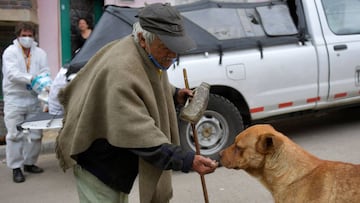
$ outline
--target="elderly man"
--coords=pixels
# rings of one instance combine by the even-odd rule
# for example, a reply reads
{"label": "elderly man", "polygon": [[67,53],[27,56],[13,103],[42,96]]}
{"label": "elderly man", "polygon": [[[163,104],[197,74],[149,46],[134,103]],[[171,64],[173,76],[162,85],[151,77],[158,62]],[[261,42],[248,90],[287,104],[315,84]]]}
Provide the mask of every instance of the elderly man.
{"label": "elderly man", "polygon": [[192,94],[191,90],[177,89],[170,85],[166,71],[173,63],[178,53],[182,53],[194,48],[195,44],[185,33],[182,19],[179,12],[168,4],[156,4],[146,5],[138,14],[139,22],[134,24],[132,35],[111,43],[107,45],[97,53],[59,95],[60,100],[65,109],[64,120],[64,125],[57,139],[57,155],[64,170],[73,167],[78,189],[79,197],[81,202],[128,202],[128,197],[135,179],[139,174],[140,202],[153,202],[160,203],[169,202],[172,196],[171,175],[171,169],[184,172],[194,170],[201,174],[212,173],[218,165],[215,161],[188,151],[183,151],[179,145],[178,128],[174,103],[184,103],[186,97]]}

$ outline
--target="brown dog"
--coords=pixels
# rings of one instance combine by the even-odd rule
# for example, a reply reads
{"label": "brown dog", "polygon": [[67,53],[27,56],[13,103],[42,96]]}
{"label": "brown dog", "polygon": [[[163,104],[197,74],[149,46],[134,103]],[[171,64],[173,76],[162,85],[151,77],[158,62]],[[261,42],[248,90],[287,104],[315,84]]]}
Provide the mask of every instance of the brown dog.
{"label": "brown dog", "polygon": [[271,192],[276,203],[308,203],[312,202],[317,203],[340,203],[360,202],[360,165],[356,165],[348,163],[322,160],[307,152],[288,138],[269,125],[254,125],[241,132],[236,138],[234,143],[220,153],[222,165],[230,169],[242,169],[251,175],[259,179],[264,186]]}

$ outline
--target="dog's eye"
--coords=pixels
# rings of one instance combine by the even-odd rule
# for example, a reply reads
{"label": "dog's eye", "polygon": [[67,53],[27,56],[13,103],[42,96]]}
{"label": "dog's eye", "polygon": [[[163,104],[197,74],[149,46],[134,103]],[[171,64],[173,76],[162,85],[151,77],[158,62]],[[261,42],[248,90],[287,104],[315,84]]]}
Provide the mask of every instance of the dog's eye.
{"label": "dog's eye", "polygon": [[240,154],[243,150],[243,148],[239,146],[236,146],[236,152],[240,152]]}

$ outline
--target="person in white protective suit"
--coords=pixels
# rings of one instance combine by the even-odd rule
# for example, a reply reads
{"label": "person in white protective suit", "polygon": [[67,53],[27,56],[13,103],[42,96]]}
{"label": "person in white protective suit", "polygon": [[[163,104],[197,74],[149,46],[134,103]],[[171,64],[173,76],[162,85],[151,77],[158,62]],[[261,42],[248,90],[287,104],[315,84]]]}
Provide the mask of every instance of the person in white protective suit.
{"label": "person in white protective suit", "polygon": [[16,38],[10,46],[6,48],[3,54],[3,83],[4,105],[4,119],[7,130],[6,141],[6,160],[8,167],[13,170],[13,181],[17,183],[24,182],[25,178],[21,168],[24,167],[24,171],[30,173],[42,173],[43,169],[35,165],[41,150],[42,130],[32,130],[28,133],[19,132],[16,126],[25,120],[34,116],[43,110],[37,97],[42,91],[47,91],[51,83],[50,70],[48,66],[47,55],[44,50],[38,47],[34,40],[36,28],[33,23],[25,22],[20,22],[15,29]]}

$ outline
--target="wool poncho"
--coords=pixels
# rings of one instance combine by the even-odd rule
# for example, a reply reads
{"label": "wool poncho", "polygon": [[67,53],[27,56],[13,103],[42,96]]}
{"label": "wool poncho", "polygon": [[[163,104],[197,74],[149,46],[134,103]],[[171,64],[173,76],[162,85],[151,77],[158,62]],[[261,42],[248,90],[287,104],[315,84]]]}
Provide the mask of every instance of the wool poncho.
{"label": "wool poncho", "polygon": [[[113,146],[125,148],[144,148],[158,146],[164,143],[179,144],[179,139],[176,112],[173,99],[174,87],[170,85],[166,72],[159,73],[158,69],[152,64],[143,48],[136,44],[132,37],[127,37],[110,43],[95,54],[76,76],[59,94],[59,99],[64,107],[63,127],[59,133],[56,143],[56,151],[61,167],[65,170],[76,164],[76,155],[86,150],[95,139],[104,138]],[[171,171],[163,171],[140,159],[139,160],[139,176],[140,202],[167,202],[172,196]]]}

